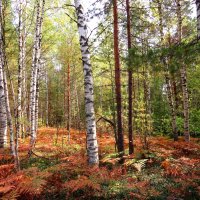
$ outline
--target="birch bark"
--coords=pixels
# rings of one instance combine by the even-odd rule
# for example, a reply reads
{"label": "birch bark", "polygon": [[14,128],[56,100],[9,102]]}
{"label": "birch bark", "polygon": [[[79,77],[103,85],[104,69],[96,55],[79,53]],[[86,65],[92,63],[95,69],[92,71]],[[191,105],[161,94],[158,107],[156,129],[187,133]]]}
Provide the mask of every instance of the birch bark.
{"label": "birch bark", "polygon": [[85,97],[85,109],[86,113],[87,131],[87,151],[89,160],[89,164],[99,164],[98,148],[96,130],[95,114],[94,107],[94,95],[93,82],[92,71],[90,61],[90,55],[88,43],[87,31],[87,27],[84,14],[83,7],[80,0],[74,0],[78,22],[78,28],[80,45],[81,49],[83,66],[84,76]]}
{"label": "birch bark", "polygon": [[[8,123],[8,125],[10,133],[10,146],[11,154],[13,155],[15,164],[15,167],[18,171],[20,168],[18,153],[18,148],[17,150],[18,144],[18,138],[15,137],[14,134],[12,119],[10,107],[9,97],[7,79],[5,66],[6,68],[6,65],[8,70],[6,55],[5,50],[5,35],[3,25],[5,23],[3,23],[5,19],[3,19],[2,2],[1,0],[0,3],[0,14],[1,18],[0,23],[0,36],[1,34],[0,41],[1,39],[0,46],[0,53],[1,57],[0,62],[0,66],[2,66],[0,70],[1,71],[0,74],[1,80],[3,77],[4,95],[5,97],[0,98],[1,99],[5,99],[5,108],[6,114],[7,115],[3,116],[7,118],[7,122],[6,127]],[[1,110],[2,108],[1,106],[0,111],[0,112],[3,111],[5,109]],[[0,84],[2,84],[2,81],[0,81]],[[1,134],[1,130],[0,132]],[[1,100],[0,101],[2,102]],[[15,101],[14,102],[15,104]]]}
{"label": "birch bark", "polygon": [[21,123],[22,99],[22,83],[23,67],[24,69],[23,63],[24,65],[23,58],[23,24],[22,20],[23,10],[23,1],[21,0],[19,0],[19,34],[19,50],[18,67],[18,87],[17,104],[17,108],[16,125],[16,133],[17,137],[22,136],[20,135],[21,131]]}
{"label": "birch bark", "polygon": [[0,148],[4,148],[6,146],[7,142],[7,122],[6,105],[5,96],[4,79],[4,74],[3,76],[5,60],[4,59],[4,52],[3,47],[4,49],[3,42],[3,22],[2,24],[3,20],[2,18],[3,14],[2,0],[0,0]]}
{"label": "birch bark", "polygon": [[36,126],[37,128],[36,121],[36,106],[37,102],[36,98],[37,94],[37,86],[38,74],[39,62],[41,55],[41,51],[42,31],[42,25],[43,21],[44,11],[45,0],[44,0],[41,2],[40,0],[37,0],[37,13],[36,22],[35,39],[33,52],[32,61],[31,83],[30,94],[30,108],[29,112],[30,120],[30,129],[31,135],[30,146],[32,150],[36,140]]}

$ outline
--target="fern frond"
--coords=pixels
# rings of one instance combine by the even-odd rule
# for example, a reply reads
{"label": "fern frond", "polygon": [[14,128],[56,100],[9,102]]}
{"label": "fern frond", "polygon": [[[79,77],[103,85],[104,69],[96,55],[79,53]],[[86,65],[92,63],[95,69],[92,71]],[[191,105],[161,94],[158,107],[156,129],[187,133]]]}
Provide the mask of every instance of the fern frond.
{"label": "fern frond", "polygon": [[17,191],[12,191],[8,193],[6,193],[6,194],[2,196],[1,200],[17,200],[20,195]]}
{"label": "fern frond", "polygon": [[72,192],[72,193],[78,191],[78,190],[82,190],[89,189],[93,191],[100,191],[100,186],[99,184],[92,181],[87,177],[86,176],[82,176],[80,177],[76,180],[72,180],[65,183],[64,186]]}

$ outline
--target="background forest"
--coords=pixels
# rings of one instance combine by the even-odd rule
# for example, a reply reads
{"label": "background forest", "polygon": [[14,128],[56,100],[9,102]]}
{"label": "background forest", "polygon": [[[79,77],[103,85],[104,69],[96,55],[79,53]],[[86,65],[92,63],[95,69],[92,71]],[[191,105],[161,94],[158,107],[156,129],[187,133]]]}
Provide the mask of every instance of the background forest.
{"label": "background forest", "polygon": [[95,0],[91,1],[77,0],[72,1],[54,0],[0,0],[0,188],[0,196],[3,200],[10,199],[144,199],[199,199],[199,169],[200,148],[199,144],[200,130],[200,59],[199,55],[200,21],[200,0],[135,0]]}

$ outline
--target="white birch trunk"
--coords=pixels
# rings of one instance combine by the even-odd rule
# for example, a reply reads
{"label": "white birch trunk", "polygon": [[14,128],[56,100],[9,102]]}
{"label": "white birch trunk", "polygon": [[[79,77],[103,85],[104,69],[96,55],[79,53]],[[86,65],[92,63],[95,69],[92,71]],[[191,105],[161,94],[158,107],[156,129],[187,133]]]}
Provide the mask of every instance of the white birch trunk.
{"label": "white birch trunk", "polygon": [[7,116],[6,111],[5,96],[4,83],[3,70],[2,55],[2,51],[0,50],[1,51],[0,54],[1,59],[0,64],[0,148],[4,148],[6,146],[7,142]]}
{"label": "white birch trunk", "polygon": [[24,65],[23,58],[23,24],[22,20],[23,8],[23,1],[21,0],[19,0],[19,45],[19,50],[18,67],[18,90],[17,101],[17,105],[16,128],[16,136],[19,137],[21,132],[21,123],[22,99],[22,86],[23,68],[24,68],[23,63]]}
{"label": "white birch trunk", "polygon": [[22,72],[22,111],[21,116],[23,120],[22,127],[22,137],[25,137],[25,119],[27,119],[27,87],[26,83],[27,85],[26,66],[26,39],[27,35],[26,24],[27,15],[26,10],[26,4],[27,4],[26,0],[24,0],[23,13],[22,20],[23,18],[23,26],[22,43],[22,67],[23,65]]}
{"label": "white birch trunk", "polygon": [[18,170],[20,169],[20,165],[18,153],[18,139],[14,134],[12,118],[11,114],[10,105],[8,89],[7,83],[7,79],[5,69],[4,72],[4,83],[5,99],[6,105],[7,121],[10,133],[10,146],[11,154],[13,155],[15,164],[15,168]]}
{"label": "white birch trunk", "polygon": [[2,0],[0,0],[0,18],[1,16],[0,23],[0,148],[4,148],[7,144],[7,122],[6,105],[5,97],[4,80],[4,73],[3,75],[4,70],[4,66],[5,62],[4,57],[4,52],[3,47],[4,49],[3,40],[3,35],[2,22],[3,24],[2,15],[3,17],[2,8]]}
{"label": "white birch trunk", "polygon": [[36,96],[35,111],[35,122],[36,120],[35,127],[36,125],[35,129],[37,133],[38,125],[38,121],[39,107],[39,91],[40,77],[41,66],[42,66],[40,61],[42,60],[39,61],[38,72],[37,71],[38,76],[36,86]]}
{"label": "white birch trunk", "polygon": [[37,128],[36,121],[36,114],[35,116],[36,110],[36,104],[37,88],[38,70],[40,57],[41,55],[41,49],[42,31],[42,27],[44,11],[45,0],[42,0],[42,6],[41,3],[39,0],[37,2],[37,14],[36,23],[35,40],[33,52],[32,65],[31,80],[30,99],[30,120],[31,128],[30,126],[31,136],[31,142],[30,140],[31,149],[34,145],[36,140],[36,126]]}
{"label": "white birch trunk", "polygon": [[89,160],[89,164],[98,164],[99,160],[98,153],[98,148],[96,132],[95,112],[94,109],[94,95],[93,82],[92,71],[90,61],[90,54],[88,44],[87,29],[83,8],[80,0],[75,0],[75,5],[78,22],[78,28],[80,45],[81,49],[83,66],[84,76],[85,96],[85,109],[86,113],[87,131],[87,152]]}

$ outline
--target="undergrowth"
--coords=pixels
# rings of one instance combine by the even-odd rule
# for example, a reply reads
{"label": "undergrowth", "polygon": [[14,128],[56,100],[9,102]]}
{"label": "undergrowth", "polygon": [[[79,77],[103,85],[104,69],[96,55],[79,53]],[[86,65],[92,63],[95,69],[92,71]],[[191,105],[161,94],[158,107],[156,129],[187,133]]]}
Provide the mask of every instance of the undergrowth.
{"label": "undergrowth", "polygon": [[[199,174],[200,162],[199,153],[200,147],[194,140],[189,145],[183,142],[175,143],[172,140],[161,137],[151,138],[150,143],[150,150],[144,151],[141,147],[140,141],[136,139],[136,148],[134,156],[124,156],[125,161],[123,165],[118,164],[118,155],[114,150],[114,140],[111,135],[106,134],[99,138],[101,159],[100,162],[100,167],[88,167],[84,143],[85,137],[84,133],[78,134],[73,131],[70,143],[62,144],[62,135],[58,136],[56,144],[53,137],[50,137],[51,129],[46,132],[46,129],[40,129],[38,142],[31,158],[27,158],[28,138],[21,146],[20,152],[21,166],[21,171],[16,173],[14,169],[12,157],[4,152],[0,152],[1,159],[0,174],[0,199],[5,200],[66,200],[81,199],[90,200],[118,199],[153,200],[177,199],[192,200],[196,200],[200,199],[199,193],[200,185],[200,172]],[[52,135],[56,131],[52,130]]]}

